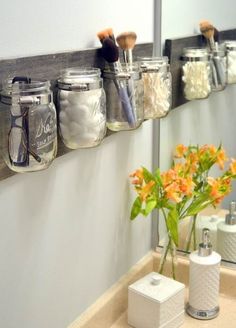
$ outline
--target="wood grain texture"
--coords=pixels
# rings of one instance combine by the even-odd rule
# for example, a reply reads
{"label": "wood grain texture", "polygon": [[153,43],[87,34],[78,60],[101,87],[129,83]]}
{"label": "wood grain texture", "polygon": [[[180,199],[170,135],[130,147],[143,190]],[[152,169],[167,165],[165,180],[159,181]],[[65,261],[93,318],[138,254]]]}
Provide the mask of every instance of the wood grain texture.
{"label": "wood grain texture", "polygon": [[[0,59],[0,80],[2,81],[8,77],[19,76],[29,76],[38,79],[36,78],[46,79],[51,81],[54,97],[56,93],[55,83],[56,85],[56,80],[59,76],[61,70],[70,67],[93,67],[104,68],[105,62],[101,55],[100,49],[95,48],[93,49],[89,49],[70,52],[43,55],[10,59]],[[153,52],[153,43],[136,44],[133,52],[134,58],[138,56],[151,56]],[[0,161],[0,181],[7,178],[17,173],[10,170],[5,164],[1,156]],[[61,156],[71,151],[73,151],[64,146],[59,136],[58,137],[58,150],[57,157]],[[114,133],[108,130],[106,137]],[[122,61],[122,55],[120,52],[120,57]]]}
{"label": "wood grain texture", "polygon": [[[164,55],[169,57],[170,64],[170,68],[172,75],[172,109],[173,109],[188,102],[184,97],[182,88],[181,83],[181,63],[180,58],[185,47],[202,47],[206,46],[206,40],[201,34],[193,36],[182,38],[170,39],[166,39],[164,51]],[[219,39],[221,43],[225,40],[236,40],[236,29],[230,29],[232,30],[227,30],[219,32]]]}

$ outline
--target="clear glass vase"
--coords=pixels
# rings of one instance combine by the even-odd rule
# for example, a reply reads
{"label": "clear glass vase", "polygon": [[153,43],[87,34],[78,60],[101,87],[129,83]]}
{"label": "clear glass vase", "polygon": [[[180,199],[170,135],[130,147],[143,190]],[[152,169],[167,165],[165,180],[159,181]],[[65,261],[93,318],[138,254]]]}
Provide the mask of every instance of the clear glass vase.
{"label": "clear glass vase", "polygon": [[177,261],[176,246],[170,234],[168,233],[166,237],[161,256],[161,258],[158,271],[161,275],[162,274],[166,266],[166,263],[169,258],[170,258],[171,262],[171,274],[173,279],[176,279],[176,271]]}

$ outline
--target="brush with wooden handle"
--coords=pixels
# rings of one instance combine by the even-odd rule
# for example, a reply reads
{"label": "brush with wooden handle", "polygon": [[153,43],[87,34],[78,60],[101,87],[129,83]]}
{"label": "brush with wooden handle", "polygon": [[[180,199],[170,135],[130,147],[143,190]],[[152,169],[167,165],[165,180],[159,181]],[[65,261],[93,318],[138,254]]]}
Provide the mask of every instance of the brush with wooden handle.
{"label": "brush with wooden handle", "polygon": [[[123,81],[115,76],[122,73],[122,68],[121,64],[119,60],[119,50],[114,40],[113,33],[110,31],[105,30],[105,35],[100,32],[97,34],[102,44],[102,54],[104,58],[109,64],[110,70],[115,73],[114,80],[115,85],[119,96],[124,114],[130,127],[135,128],[136,122],[133,112],[126,86]],[[107,32],[111,33],[107,37]]]}
{"label": "brush with wooden handle", "polygon": [[203,35],[207,40],[211,51],[214,51],[215,49],[215,45],[214,34],[215,30],[214,26],[208,21],[206,20],[199,22],[200,28],[200,30]]}
{"label": "brush with wooden handle", "polygon": [[116,40],[121,49],[123,50],[124,62],[132,66],[133,61],[132,52],[133,48],[134,48],[137,37],[136,33],[134,32],[123,32],[116,37]]}

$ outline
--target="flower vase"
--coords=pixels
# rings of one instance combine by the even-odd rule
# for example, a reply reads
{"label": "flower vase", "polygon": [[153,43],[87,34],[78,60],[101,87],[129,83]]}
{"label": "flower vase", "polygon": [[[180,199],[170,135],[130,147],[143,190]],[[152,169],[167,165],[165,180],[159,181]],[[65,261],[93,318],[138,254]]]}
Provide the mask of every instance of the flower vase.
{"label": "flower vase", "polygon": [[196,226],[197,214],[192,216],[189,219],[189,230],[187,235],[186,242],[185,251],[188,252],[193,251],[197,249],[197,245],[196,230]]}
{"label": "flower vase", "polygon": [[176,269],[177,263],[176,246],[170,235],[168,235],[165,242],[161,256],[160,265],[159,263],[159,268],[158,272],[161,274],[162,274],[166,266],[166,265],[168,258],[169,257],[170,257],[171,265],[171,271],[172,277],[175,281],[176,279]]}

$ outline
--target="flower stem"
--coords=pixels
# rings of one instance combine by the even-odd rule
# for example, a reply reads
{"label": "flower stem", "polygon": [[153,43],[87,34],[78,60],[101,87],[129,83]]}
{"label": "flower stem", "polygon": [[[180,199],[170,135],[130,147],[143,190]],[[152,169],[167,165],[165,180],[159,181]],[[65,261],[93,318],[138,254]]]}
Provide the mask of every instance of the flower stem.
{"label": "flower stem", "polygon": [[164,255],[163,256],[161,260],[160,268],[159,269],[159,273],[162,274],[163,272],[164,267],[166,259],[170,246],[171,241],[169,238],[168,244],[165,249]]}
{"label": "flower stem", "polygon": [[163,257],[161,261],[161,263],[159,271],[160,275],[163,271],[164,267],[167,255],[168,255],[168,251],[170,251],[171,259],[172,275],[173,279],[177,280],[176,279],[175,270],[175,266],[174,255],[175,257],[174,251],[175,253],[174,246],[175,248],[170,231],[168,230],[167,221],[166,213],[165,213],[164,209],[161,209],[165,220],[167,232],[168,234],[168,243],[165,250]]}
{"label": "flower stem", "polygon": [[175,269],[175,264],[174,259],[175,255],[174,252],[175,252],[173,243],[171,240],[170,252],[171,252],[172,268],[172,276],[174,280],[176,280]]}

